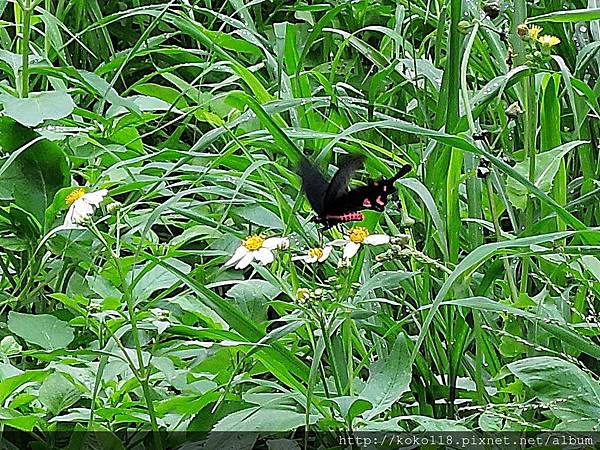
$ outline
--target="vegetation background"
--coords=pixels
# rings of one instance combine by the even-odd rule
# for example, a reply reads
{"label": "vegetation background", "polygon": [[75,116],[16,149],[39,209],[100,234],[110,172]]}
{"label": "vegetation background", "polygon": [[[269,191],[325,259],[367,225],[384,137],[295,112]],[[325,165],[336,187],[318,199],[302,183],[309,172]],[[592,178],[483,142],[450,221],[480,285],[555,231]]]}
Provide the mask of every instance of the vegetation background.
{"label": "vegetation background", "polygon": [[[600,289],[599,176],[600,12],[598,0],[484,2],[467,0],[186,0],[158,1],[70,0],[0,0],[0,147],[0,315],[0,430],[20,430],[19,439],[65,446],[52,431],[110,431],[88,439],[107,440],[116,448],[150,445],[165,449],[186,438],[166,431],[260,431],[268,448],[333,447],[340,432],[376,430],[597,430],[600,414],[600,346],[597,313]],[[382,214],[367,211],[362,225],[372,233],[392,235],[391,245],[366,246],[338,269],[339,247],[323,263],[309,264],[292,258],[344,235],[342,228],[319,234],[297,175],[297,163],[303,153],[331,177],[347,153],[368,157],[354,184],[390,175],[407,162],[414,170],[395,184],[400,191]],[[256,261],[243,270],[223,267],[243,239],[255,233],[290,238],[289,249],[275,250],[275,262],[263,265]],[[108,188],[108,196],[81,230],[61,227],[79,185],[91,192]],[[257,435],[241,435],[233,444],[219,441],[220,448],[253,448]],[[306,430],[321,431],[316,442],[303,441]],[[128,440],[119,443],[111,433],[125,432]]]}

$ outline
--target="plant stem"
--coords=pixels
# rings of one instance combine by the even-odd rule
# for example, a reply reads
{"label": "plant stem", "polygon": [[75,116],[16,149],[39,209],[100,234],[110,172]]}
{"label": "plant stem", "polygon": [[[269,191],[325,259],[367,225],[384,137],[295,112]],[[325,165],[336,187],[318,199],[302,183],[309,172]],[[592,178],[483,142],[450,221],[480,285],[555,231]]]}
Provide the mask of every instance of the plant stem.
{"label": "plant stem", "polygon": [[30,0],[24,0],[22,15],[22,35],[21,48],[20,48],[22,60],[19,91],[20,97],[24,98],[28,97],[29,91],[29,48],[31,25],[31,16],[33,12],[33,6]]}
{"label": "plant stem", "polygon": [[[469,66],[470,54],[480,25],[479,21],[475,21],[470,35],[467,41],[461,63],[460,74],[462,101],[465,113],[469,126],[470,134],[475,135],[478,131],[475,124],[471,107],[469,92],[467,84],[467,73]],[[482,207],[481,202],[481,183],[479,179],[475,177],[469,177],[466,182],[468,203],[468,216],[472,218],[480,219]],[[483,235],[481,226],[477,223],[468,223],[468,231],[469,241],[473,249],[483,243]],[[466,153],[464,156],[465,171],[474,170],[477,164],[476,156],[471,153]]]}
{"label": "plant stem", "polygon": [[139,331],[137,325],[137,318],[135,312],[135,305],[132,292],[132,287],[127,281],[123,273],[119,259],[93,222],[89,227],[106,248],[110,256],[110,258],[118,274],[123,291],[123,296],[126,302],[131,328],[132,336],[138,361],[138,366],[137,371],[140,384],[141,384],[151,424],[155,446],[156,450],[162,450],[163,448],[155,412],[152,401],[149,380],[151,371],[149,362],[148,368],[144,366],[143,355],[142,349],[139,337]]}

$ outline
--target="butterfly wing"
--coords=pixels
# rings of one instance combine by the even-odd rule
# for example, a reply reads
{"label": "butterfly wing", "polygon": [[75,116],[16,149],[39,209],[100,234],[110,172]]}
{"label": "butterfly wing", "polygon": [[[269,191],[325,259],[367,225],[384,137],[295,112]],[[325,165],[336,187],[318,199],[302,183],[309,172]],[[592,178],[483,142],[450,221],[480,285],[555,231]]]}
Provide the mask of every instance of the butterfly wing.
{"label": "butterfly wing", "polygon": [[324,205],[325,197],[329,184],[325,179],[322,173],[305,158],[302,158],[299,167],[302,180],[303,188],[307,196],[309,202],[314,211],[320,216],[324,213]]}
{"label": "butterfly wing", "polygon": [[337,171],[330,182],[325,195],[324,204],[324,208],[326,212],[332,208],[336,208],[338,199],[343,196],[348,192],[348,185],[353,175],[362,165],[364,161],[364,157],[353,157],[342,166]]}

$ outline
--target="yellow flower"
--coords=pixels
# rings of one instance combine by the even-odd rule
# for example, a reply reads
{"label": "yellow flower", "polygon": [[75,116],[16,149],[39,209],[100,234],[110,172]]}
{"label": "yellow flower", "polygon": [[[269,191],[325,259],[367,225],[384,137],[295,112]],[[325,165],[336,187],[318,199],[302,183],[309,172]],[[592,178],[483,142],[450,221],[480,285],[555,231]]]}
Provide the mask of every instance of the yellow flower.
{"label": "yellow flower", "polygon": [[542,31],[542,28],[536,25],[531,25],[533,26],[529,27],[528,33],[529,37],[533,40],[538,40],[538,36],[541,31]]}
{"label": "yellow flower", "polygon": [[544,35],[538,38],[538,42],[543,46],[549,48],[554,46],[560,43],[560,39],[558,37],[551,35]]}

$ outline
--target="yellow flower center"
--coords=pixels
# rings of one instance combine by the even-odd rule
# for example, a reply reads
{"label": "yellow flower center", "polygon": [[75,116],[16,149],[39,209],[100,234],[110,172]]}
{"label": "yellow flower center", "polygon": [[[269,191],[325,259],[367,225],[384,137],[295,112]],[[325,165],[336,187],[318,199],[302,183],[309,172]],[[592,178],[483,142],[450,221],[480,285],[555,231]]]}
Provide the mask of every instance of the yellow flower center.
{"label": "yellow flower center", "polygon": [[310,296],[310,290],[306,288],[299,288],[296,293],[296,296],[297,300],[302,301],[300,302],[307,300]]}
{"label": "yellow flower center", "polygon": [[369,235],[369,231],[364,227],[354,227],[349,230],[349,232],[348,236],[351,241],[359,244],[363,242],[365,238]]}
{"label": "yellow flower center", "polygon": [[261,248],[264,242],[265,238],[259,235],[252,235],[248,237],[243,242],[243,246],[245,247],[250,251],[255,251]]}
{"label": "yellow flower center", "polygon": [[318,259],[322,257],[324,253],[322,248],[313,248],[308,251],[308,255],[311,257],[316,258]]}
{"label": "yellow flower center", "polygon": [[76,201],[85,195],[85,190],[82,188],[77,188],[69,194],[67,196],[65,199],[66,204],[70,206],[71,205]]}

